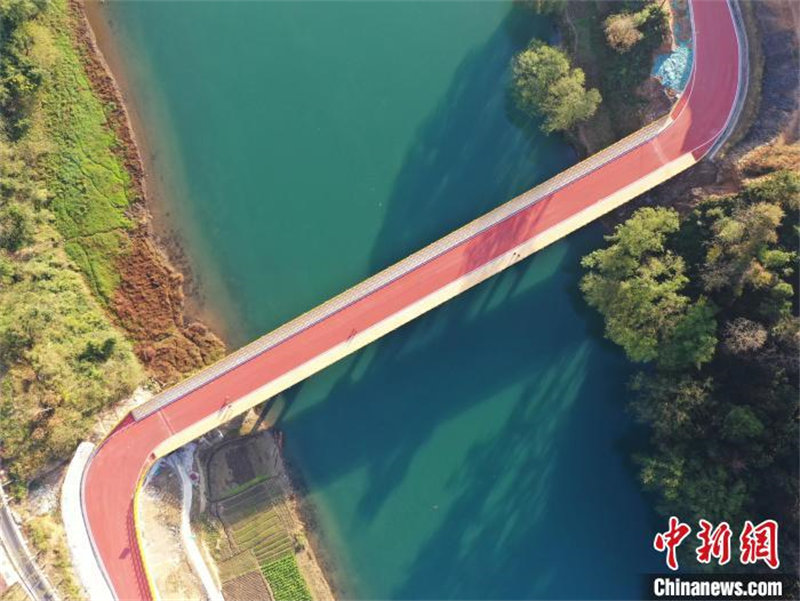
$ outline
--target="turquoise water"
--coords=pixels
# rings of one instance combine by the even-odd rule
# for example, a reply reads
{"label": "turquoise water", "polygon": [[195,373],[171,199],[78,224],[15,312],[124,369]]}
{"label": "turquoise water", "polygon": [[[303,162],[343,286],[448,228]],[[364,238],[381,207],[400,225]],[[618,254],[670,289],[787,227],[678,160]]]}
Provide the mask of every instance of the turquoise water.
{"label": "turquoise water", "polygon": [[[224,314],[235,343],[254,338],[573,163],[576,158],[562,139],[539,135],[535,123],[522,123],[507,106],[508,60],[533,36],[552,36],[550,23],[505,2],[124,2],[111,5],[106,12],[123,53],[136,105],[145,122],[159,186],[169,198],[170,217],[183,238],[212,308]],[[335,564],[334,578],[347,598],[640,598],[642,574],[660,567],[650,547],[653,519],[625,457],[637,434],[624,410],[628,369],[622,355],[602,340],[602,329],[577,292],[580,256],[600,244],[600,230],[588,227],[287,392],[288,409],[281,421],[288,457],[307,484],[325,553]]]}

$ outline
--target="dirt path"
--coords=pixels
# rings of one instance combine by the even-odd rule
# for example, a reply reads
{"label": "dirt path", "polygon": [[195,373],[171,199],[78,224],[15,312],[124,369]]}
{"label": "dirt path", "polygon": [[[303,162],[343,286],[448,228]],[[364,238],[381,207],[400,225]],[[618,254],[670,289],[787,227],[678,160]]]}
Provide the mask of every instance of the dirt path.
{"label": "dirt path", "polygon": [[195,445],[191,443],[170,457],[172,464],[180,479],[182,493],[181,504],[181,523],[180,528],[182,543],[188,559],[195,573],[200,579],[209,601],[224,601],[220,591],[206,564],[204,557],[197,544],[191,526],[190,519],[193,496],[193,485],[189,477],[188,472],[193,464]]}

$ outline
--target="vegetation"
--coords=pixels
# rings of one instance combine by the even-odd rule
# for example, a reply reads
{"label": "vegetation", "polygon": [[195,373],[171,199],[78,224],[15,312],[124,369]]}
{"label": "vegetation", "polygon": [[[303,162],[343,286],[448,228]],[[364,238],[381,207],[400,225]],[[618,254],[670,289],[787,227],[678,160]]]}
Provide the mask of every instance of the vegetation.
{"label": "vegetation", "polygon": [[84,274],[93,290],[103,303],[110,301],[119,282],[116,266],[117,259],[127,250],[126,231],[133,225],[125,213],[133,196],[130,177],[116,153],[119,141],[109,126],[107,113],[113,107],[105,107],[93,92],[80,57],[70,36],[69,17],[62,2],[49,3],[36,30],[37,37],[34,51],[46,75],[41,86],[40,107],[37,122],[33,124],[31,134],[59,151],[45,153],[40,162],[42,177],[52,197],[49,207],[56,218],[55,225],[66,241],[65,250]]}
{"label": "vegetation", "polygon": [[123,246],[118,231],[128,223],[123,213],[128,201],[128,177],[114,153],[116,139],[106,124],[105,109],[91,92],[78,55],[69,37],[70,25],[64,2],[34,2],[30,0],[0,0],[0,435],[2,460],[17,493],[23,492],[25,483],[52,462],[65,459],[90,429],[96,412],[130,393],[142,377],[130,344],[112,325],[86,284],[87,279],[101,299],[108,299],[114,288],[114,256]]}
{"label": "vegetation", "polygon": [[[223,587],[231,588],[237,580],[245,576],[252,577],[253,573],[264,578],[272,590],[276,600],[303,600],[311,598],[308,587],[295,559],[295,551],[301,544],[289,530],[291,521],[280,483],[259,476],[247,483],[244,490],[234,495],[228,495],[219,505],[219,514],[224,524],[225,537],[205,535],[209,545],[214,551]],[[264,480],[254,485],[254,480]]]}
{"label": "vegetation", "polygon": [[594,114],[601,100],[600,93],[595,89],[586,89],[584,72],[578,68],[572,68],[566,54],[560,49],[550,46],[539,40],[535,40],[515,58],[512,65],[515,97],[519,107],[529,113],[543,117],[542,130],[548,133],[559,130],[568,130],[580,121],[587,119]]}
{"label": "vegetation", "polygon": [[618,109],[630,111],[631,101],[636,98],[634,93],[639,86],[649,78],[652,67],[654,53],[664,42],[669,31],[668,17],[661,2],[636,0],[622,3],[624,7],[623,11],[605,19],[603,30],[608,44],[604,53],[601,45],[598,49],[602,54],[598,61],[603,65],[600,85],[604,96],[616,105]]}
{"label": "vegetation", "polygon": [[523,4],[529,7],[530,9],[539,14],[559,14],[563,12],[565,8],[567,0],[518,0]]}
{"label": "vegetation", "polygon": [[[798,226],[800,219],[800,174],[782,170],[748,183],[738,194],[704,199],[684,218],[671,209],[640,209],[608,238],[608,246],[583,258],[588,271],[581,284],[587,301],[604,315],[607,336],[622,347],[632,360],[650,366],[632,380],[634,414],[651,428],[651,450],[638,457],[641,479],[647,488],[657,493],[659,511],[687,519],[725,520],[740,524],[745,518],[774,517],[790,532],[797,532],[798,470],[797,424],[800,323],[798,316]],[[791,566],[797,561],[797,543],[790,535],[781,550]]]}
{"label": "vegetation", "polygon": [[636,44],[645,38],[644,28],[648,33],[648,38],[658,42],[660,33],[663,38],[663,32],[659,30],[666,25],[665,16],[660,4],[651,3],[634,12],[627,10],[609,16],[604,23],[604,30],[607,42],[616,51],[622,53],[628,52]]}
{"label": "vegetation", "polygon": [[[655,51],[666,42],[669,31],[667,16],[661,0],[626,0],[617,2],[588,1],[584,2],[569,2],[559,16],[560,28],[573,65],[585,71],[587,87],[597,87],[602,97],[602,102],[593,116],[581,125],[578,139],[590,154],[597,151],[641,127],[642,117],[637,106],[647,102],[637,94],[650,77]],[[620,37],[609,40],[607,26],[611,25],[611,35]],[[626,45],[628,50],[621,51]]]}
{"label": "vegetation", "polygon": [[35,93],[42,81],[43,76],[41,68],[30,56],[30,50],[33,43],[33,36],[30,29],[32,20],[44,8],[44,1],[22,0],[0,0],[0,78],[0,115],[2,115],[4,133],[14,139],[18,139],[27,129],[30,123],[30,115],[35,99]]}
{"label": "vegetation", "polygon": [[619,52],[626,52],[634,45],[643,38],[643,33],[638,29],[638,25],[633,15],[621,13],[608,17],[605,22],[604,27],[606,38],[610,46]]}
{"label": "vegetation", "polygon": [[17,582],[3,592],[0,596],[0,601],[28,601],[29,598],[24,588]]}
{"label": "vegetation", "polygon": [[606,330],[609,338],[624,348],[629,357],[636,362],[659,360],[662,365],[681,368],[693,365],[698,367],[711,359],[716,344],[714,310],[703,295],[691,300],[685,290],[688,280],[685,261],[680,255],[665,247],[666,236],[679,230],[679,216],[674,210],[645,208],[617,228],[614,234],[608,237],[610,247],[596,251],[584,258],[583,265],[591,270],[583,279],[582,288],[588,302],[606,316]]}
{"label": "vegetation", "polygon": [[298,567],[294,554],[285,554],[280,558],[263,566],[262,572],[269,583],[276,601],[311,601],[311,595]]}
{"label": "vegetation", "polygon": [[[39,552],[37,556],[39,564],[49,568],[51,583],[68,599],[79,599],[82,595],[82,591],[73,574],[71,560],[66,540],[66,534],[60,519],[48,514],[37,516],[31,516],[25,520],[24,528],[27,539]],[[51,576],[54,572],[58,575],[55,579]]]}

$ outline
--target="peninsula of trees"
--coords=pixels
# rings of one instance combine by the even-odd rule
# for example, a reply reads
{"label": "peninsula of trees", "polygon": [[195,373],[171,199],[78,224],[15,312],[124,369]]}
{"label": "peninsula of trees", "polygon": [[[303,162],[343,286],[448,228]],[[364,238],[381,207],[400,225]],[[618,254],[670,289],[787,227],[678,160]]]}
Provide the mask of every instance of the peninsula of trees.
{"label": "peninsula of trees", "polygon": [[[622,347],[630,359],[645,368],[631,380],[633,414],[651,429],[651,447],[637,457],[642,483],[657,494],[660,513],[696,520],[700,518],[739,524],[759,516],[773,517],[790,533],[797,532],[798,466],[797,448],[798,360],[800,353],[798,262],[800,210],[800,175],[795,171],[782,170],[751,180],[738,193],[706,198],[683,216],[671,208],[641,208],[607,237],[608,246],[585,256],[582,289],[588,303],[604,316],[607,337]],[[787,535],[782,550],[789,566],[797,560],[797,541]]]}

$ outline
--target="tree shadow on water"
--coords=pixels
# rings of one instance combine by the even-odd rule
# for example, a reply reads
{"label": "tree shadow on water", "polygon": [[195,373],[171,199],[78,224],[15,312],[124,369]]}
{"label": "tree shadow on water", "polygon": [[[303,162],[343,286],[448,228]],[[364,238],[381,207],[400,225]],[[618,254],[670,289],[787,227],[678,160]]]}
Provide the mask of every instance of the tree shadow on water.
{"label": "tree shadow on water", "polygon": [[[385,219],[370,257],[371,271],[377,271],[518,194],[561,169],[573,153],[561,140],[532,134],[539,122],[510,121],[507,91],[510,59],[536,35],[547,36],[550,30],[529,10],[515,4],[500,26],[484,44],[470,53],[458,67],[445,97],[420,128],[400,170],[387,203]],[[498,294],[514,296],[528,266],[519,266],[481,285],[481,292],[452,302],[446,312],[436,311],[435,318],[425,317],[376,343],[347,362],[347,367],[324,402],[293,416],[288,427],[297,428],[306,421],[324,420],[328,430],[346,431],[351,420],[372,425],[363,435],[377,440],[361,439],[348,460],[337,457],[337,466],[326,465],[326,473],[314,476],[327,480],[364,462],[371,463],[371,492],[359,502],[359,511],[368,516],[376,514],[383,498],[391,494],[393,483],[402,476],[413,450],[450,412],[461,411],[516,376],[502,368],[461,392],[453,391],[423,407],[415,406],[413,399],[401,398],[409,391],[400,385],[411,375],[418,382],[439,380],[449,368],[452,377],[471,371],[463,365],[439,365],[431,372],[429,355],[449,354],[452,345],[475,348],[463,360],[485,362],[492,354],[479,348],[482,339],[504,340],[501,334],[492,334],[496,327],[490,319],[478,319],[490,301],[499,305]],[[413,426],[396,427],[406,410],[417,412]],[[360,457],[357,446],[382,448],[384,452]],[[523,304],[546,307],[547,298],[528,298]],[[381,389],[381,400],[370,398],[375,388]],[[501,240],[489,240],[490,245],[500,244]],[[536,296],[535,291],[527,291],[526,297]]]}
{"label": "tree shadow on water", "polygon": [[[563,246],[539,253],[448,303],[446,310],[434,310],[316,377],[329,380],[324,399],[314,398],[291,410],[284,425],[289,433],[296,432],[316,450],[331,449],[303,465],[304,476],[313,487],[324,488],[359,470],[365,472],[365,486],[352,494],[354,522],[337,525],[344,536],[387,518],[381,512],[406,479],[419,453],[443,427],[502,394],[505,407],[492,436],[469,441],[465,460],[442,484],[448,494],[435,527],[424,535],[401,579],[384,592],[394,598],[522,598],[553,591],[553,574],[540,546],[556,462],[571,409],[588,379],[601,379],[591,359],[594,347],[575,334],[562,320],[573,317],[577,254]],[[509,59],[540,30],[534,17],[516,7],[492,36],[462,62],[438,108],[421,127],[397,177],[369,263],[375,272],[559,171],[575,157],[561,141],[532,133],[539,123],[518,124],[510,119],[507,92]],[[552,278],[566,259],[570,264],[554,285]],[[304,384],[299,396],[314,396],[316,387]],[[500,238],[486,241],[495,251],[506,242]],[[539,561],[544,567],[532,574],[530,566]],[[513,227],[531,228],[531,221],[521,221]],[[508,564],[511,555],[526,559]]]}
{"label": "tree shadow on water", "polygon": [[574,152],[557,137],[545,137],[538,130],[539,122],[516,115],[512,121],[508,92],[511,58],[535,35],[546,35],[541,22],[530,10],[514,5],[502,24],[482,46],[472,51],[458,67],[447,93],[434,111],[421,126],[397,176],[387,206],[383,226],[372,251],[371,266],[377,271],[526,190],[559,171],[574,158]]}
{"label": "tree shadow on water", "polygon": [[[401,479],[414,453],[442,423],[486,399],[512,382],[525,379],[542,382],[547,376],[523,359],[559,337],[559,324],[547,316],[552,301],[545,286],[534,285],[508,296],[515,280],[532,267],[526,264],[514,267],[508,274],[508,283],[497,288],[483,286],[449,302],[447,311],[435,310],[398,330],[347,360],[345,372],[337,374],[335,383],[323,402],[317,403],[292,415],[290,428],[311,431],[337,442],[336,463],[321,465],[318,474],[312,465],[311,475],[315,483],[324,484],[355,468],[367,466],[370,476],[369,492],[359,502],[359,516],[369,518],[377,513],[384,498],[391,494],[393,485]],[[573,350],[556,348],[547,363],[556,363]],[[342,432],[357,432],[357,438],[342,441]],[[518,322],[507,316],[529,314],[529,318]]]}

